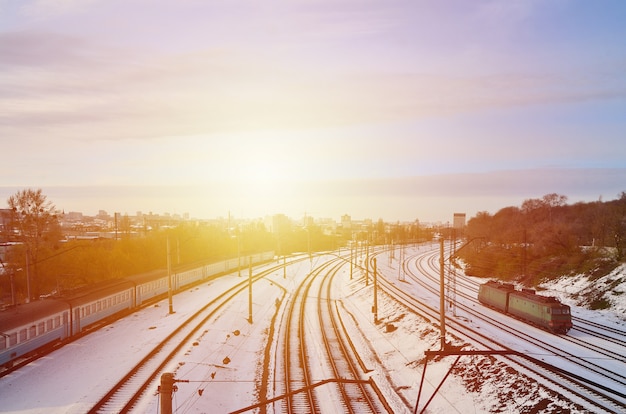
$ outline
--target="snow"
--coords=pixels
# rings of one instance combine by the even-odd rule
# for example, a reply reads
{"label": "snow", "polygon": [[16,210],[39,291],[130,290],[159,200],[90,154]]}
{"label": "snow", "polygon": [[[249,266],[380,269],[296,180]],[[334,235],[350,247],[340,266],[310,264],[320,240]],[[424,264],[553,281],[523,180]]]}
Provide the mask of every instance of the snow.
{"label": "snow", "polygon": [[[28,414],[37,413],[80,413],[88,411],[114,383],[150,349],[199,307],[242,279],[235,273],[174,295],[174,314],[168,314],[167,300],[137,312],[85,337],[81,338],[11,374],[0,379],[0,412]],[[248,321],[248,294],[247,289],[218,312],[195,338],[195,344],[187,347],[167,368],[180,381],[173,403],[176,413],[218,413],[234,411],[259,402],[258,387],[264,374],[272,384],[274,367],[265,372],[262,363],[272,324],[277,322],[291,292],[313,267],[335,257],[329,254],[316,258],[314,264],[307,261],[290,264],[285,279],[281,269],[253,285],[253,324]],[[348,266],[344,266],[336,281],[334,293],[355,346],[369,371],[364,378],[371,376],[386,395],[395,413],[413,413],[422,376],[424,380],[420,409],[432,395],[453,362],[453,357],[431,359],[424,373],[425,350],[438,350],[440,341],[437,321],[429,322],[379,292],[379,323],[374,322],[372,312],[372,287],[364,285],[361,272],[356,271],[351,281]],[[428,406],[427,413],[546,412],[585,412],[579,406],[558,396],[556,392],[517,371],[494,357],[463,357]],[[590,311],[578,306],[572,298],[587,286],[583,277],[560,280],[544,287],[572,305],[574,314],[589,319],[593,318],[624,329],[625,295],[612,295],[612,310]],[[438,307],[438,298],[427,294],[415,284],[399,281],[397,260],[384,260],[382,255],[378,262],[380,273]],[[160,412],[156,384],[140,401],[134,412]],[[422,247],[407,248],[405,257],[428,254],[438,248],[434,244],[428,251]],[[459,316],[497,336],[497,328],[482,325],[459,312]],[[505,337],[514,349],[533,351],[530,346]],[[607,278],[624,278],[626,268],[622,265]],[[460,346],[464,340],[451,336],[447,339]],[[273,413],[271,404],[266,410]],[[388,330],[390,324],[397,329]],[[622,284],[617,289],[626,290]]]}
{"label": "snow", "polygon": [[[585,313],[585,317],[592,318],[609,319],[612,323],[624,326],[624,321],[626,321],[626,264],[622,264],[605,276],[590,280],[589,276],[584,275],[568,276],[564,276],[554,281],[541,286],[547,290],[541,294],[546,294],[558,297],[561,301],[570,305],[579,307],[578,312]],[[588,305],[590,299],[605,299],[610,305],[608,309],[601,309],[590,312],[584,310],[582,306]]]}

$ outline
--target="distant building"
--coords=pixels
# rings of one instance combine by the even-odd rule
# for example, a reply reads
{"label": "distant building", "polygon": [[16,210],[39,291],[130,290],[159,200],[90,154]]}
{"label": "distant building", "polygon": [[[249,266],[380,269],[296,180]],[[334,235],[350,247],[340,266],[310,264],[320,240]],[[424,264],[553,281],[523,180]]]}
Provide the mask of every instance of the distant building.
{"label": "distant building", "polygon": [[98,214],[96,216],[97,219],[106,221],[107,220],[111,219],[110,218],[109,214],[104,210],[99,210]]}
{"label": "distant building", "polygon": [[351,216],[347,214],[345,214],[341,216],[341,234],[344,239],[352,239],[352,230],[353,232],[352,226],[353,228]]}
{"label": "distant building", "polygon": [[288,234],[291,230],[291,221],[286,215],[282,214],[276,214],[272,216],[271,223],[271,227],[270,231],[276,234]]}
{"label": "distant building", "polygon": [[466,214],[464,213],[454,213],[453,220],[453,228],[456,229],[462,229],[465,227],[466,219]]}
{"label": "distant building", "polygon": [[351,216],[347,214],[345,214],[341,216],[341,224],[344,230],[351,230],[352,226],[352,223]]}
{"label": "distant building", "polygon": [[65,213],[64,218],[65,220],[70,221],[81,221],[84,219],[83,214],[84,213],[78,212],[67,212],[69,213]]}

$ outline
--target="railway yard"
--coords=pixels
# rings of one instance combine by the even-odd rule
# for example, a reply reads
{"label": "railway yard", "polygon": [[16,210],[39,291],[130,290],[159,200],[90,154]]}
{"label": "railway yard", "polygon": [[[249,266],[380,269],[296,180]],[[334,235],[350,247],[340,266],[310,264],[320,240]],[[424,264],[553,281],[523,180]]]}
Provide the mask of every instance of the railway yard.
{"label": "railway yard", "polygon": [[[0,378],[0,412],[39,413],[129,412],[160,413],[163,394],[157,393],[162,373],[173,373],[176,382],[172,400],[173,413],[218,413],[241,412],[270,413],[385,413],[577,412],[626,413],[626,323],[614,316],[571,306],[573,326],[567,335],[557,335],[481,305],[476,298],[481,280],[456,274],[453,295],[446,300],[446,333],[444,350],[440,347],[439,304],[439,247],[438,243],[371,250],[367,264],[363,251],[344,250],[311,256],[299,255],[221,276],[188,288],[173,297],[174,314],[169,312],[167,298],[81,337]],[[447,351],[450,355],[425,358],[427,351]]]}

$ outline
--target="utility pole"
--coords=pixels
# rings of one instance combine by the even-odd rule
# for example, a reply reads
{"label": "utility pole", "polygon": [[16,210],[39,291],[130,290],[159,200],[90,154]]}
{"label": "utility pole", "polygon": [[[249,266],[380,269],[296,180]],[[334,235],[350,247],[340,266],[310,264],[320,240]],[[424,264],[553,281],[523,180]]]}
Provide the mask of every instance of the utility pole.
{"label": "utility pole", "polygon": [[444,266],[444,240],[442,236],[440,239],[440,318],[441,340],[441,350],[445,350],[445,335],[446,331],[445,326],[445,297]]}
{"label": "utility pole", "polygon": [[166,248],[167,252],[167,267],[168,289],[168,296],[169,314],[174,314],[173,305],[173,294],[172,289],[171,266],[171,257],[170,246],[169,235],[167,238],[167,244]]}
{"label": "utility pole", "polygon": [[366,242],[366,246],[365,265],[366,271],[365,273],[366,283],[365,283],[367,287],[369,284],[369,232],[368,235]]}
{"label": "utility pole", "polygon": [[373,290],[374,294],[373,306],[372,310],[374,314],[374,323],[376,324],[378,323],[377,300],[377,259],[373,257],[373,282],[374,286]]}
{"label": "utility pole", "polygon": [[252,265],[250,257],[249,259],[249,277],[248,281],[249,289],[249,316],[248,320],[251,325],[253,322],[252,305],[253,307],[252,292]]}
{"label": "utility pole", "polygon": [[237,242],[238,262],[238,277],[241,277],[241,257],[240,240],[240,236],[238,228],[236,234]]}
{"label": "utility pole", "polygon": [[452,227],[452,239],[450,242],[450,248],[451,252],[449,256],[448,263],[448,269],[447,290],[447,296],[448,306],[454,316],[456,316],[456,295],[457,291],[456,282],[456,270],[453,259],[456,255],[456,229]]}
{"label": "utility pole", "polygon": [[353,254],[353,249],[355,248],[354,243],[350,245],[350,280],[352,280],[353,276],[353,263],[354,259]]}
{"label": "utility pole", "polygon": [[398,267],[398,280],[402,280],[401,275],[402,268],[403,264],[403,246],[404,245],[400,246],[399,254]]}
{"label": "utility pole", "polygon": [[27,290],[27,294],[26,303],[30,303],[31,299],[31,295],[30,276],[30,265],[29,267],[30,259],[30,246],[29,248],[27,244],[26,249],[26,272]]}

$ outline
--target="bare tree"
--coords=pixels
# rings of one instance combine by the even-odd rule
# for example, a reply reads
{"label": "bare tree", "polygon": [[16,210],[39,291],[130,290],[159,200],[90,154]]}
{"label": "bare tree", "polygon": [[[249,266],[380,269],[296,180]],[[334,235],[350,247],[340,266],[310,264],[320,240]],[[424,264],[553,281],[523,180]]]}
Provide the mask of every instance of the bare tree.
{"label": "bare tree", "polygon": [[58,242],[59,228],[55,207],[40,190],[26,189],[18,192],[8,198],[7,203],[12,212],[12,227],[16,230],[18,239],[22,242],[24,248],[27,283],[27,301],[38,297],[40,285],[38,278],[37,266],[42,248]]}

